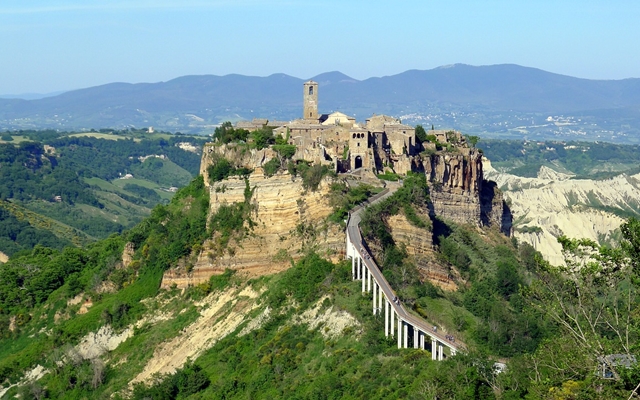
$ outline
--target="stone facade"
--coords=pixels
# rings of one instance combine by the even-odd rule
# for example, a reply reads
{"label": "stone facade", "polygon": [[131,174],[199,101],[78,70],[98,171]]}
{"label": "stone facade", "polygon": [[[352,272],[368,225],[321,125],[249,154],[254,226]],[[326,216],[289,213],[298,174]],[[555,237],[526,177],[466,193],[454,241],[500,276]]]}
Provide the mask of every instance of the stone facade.
{"label": "stone facade", "polygon": [[[318,110],[318,82],[308,81],[303,84],[303,117],[297,120],[280,123],[273,132],[287,138],[289,143],[297,146],[298,150],[293,159],[311,161],[326,165],[332,165],[336,172],[345,172],[359,169],[362,173],[372,175],[389,170],[405,174],[411,157],[416,155],[421,147],[416,143],[415,128],[404,124],[395,118],[382,115],[374,115],[362,123],[358,123],[355,118],[340,112],[319,115]],[[259,129],[266,126],[275,126],[275,122],[255,119],[251,121],[242,121],[237,123],[235,127],[250,130]],[[397,164],[401,171],[394,171]]]}

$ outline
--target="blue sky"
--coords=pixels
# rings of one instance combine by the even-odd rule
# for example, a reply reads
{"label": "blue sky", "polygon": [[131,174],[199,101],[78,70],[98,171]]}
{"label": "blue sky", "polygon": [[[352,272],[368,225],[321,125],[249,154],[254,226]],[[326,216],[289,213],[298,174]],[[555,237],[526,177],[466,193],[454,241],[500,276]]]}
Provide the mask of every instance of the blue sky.
{"label": "blue sky", "polygon": [[529,0],[448,0],[361,0],[224,0],[218,1],[174,0],[67,0],[3,0],[0,5],[0,94],[61,91],[115,82],[156,82],[193,74],[239,74],[263,76],[281,72],[301,78],[308,78],[323,72],[338,70],[357,79],[397,74],[410,69],[428,69],[455,63],[478,65],[513,63],[568,75],[593,79],[619,79],[640,76],[640,0]]}

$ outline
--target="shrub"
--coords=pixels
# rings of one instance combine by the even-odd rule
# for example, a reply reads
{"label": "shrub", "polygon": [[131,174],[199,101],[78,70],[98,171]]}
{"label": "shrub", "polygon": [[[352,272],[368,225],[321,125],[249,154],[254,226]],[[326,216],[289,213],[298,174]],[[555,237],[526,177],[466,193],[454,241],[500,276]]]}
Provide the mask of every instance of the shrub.
{"label": "shrub", "polygon": [[277,173],[280,167],[280,162],[277,158],[273,158],[264,164],[263,163],[263,168],[265,176],[270,177]]}

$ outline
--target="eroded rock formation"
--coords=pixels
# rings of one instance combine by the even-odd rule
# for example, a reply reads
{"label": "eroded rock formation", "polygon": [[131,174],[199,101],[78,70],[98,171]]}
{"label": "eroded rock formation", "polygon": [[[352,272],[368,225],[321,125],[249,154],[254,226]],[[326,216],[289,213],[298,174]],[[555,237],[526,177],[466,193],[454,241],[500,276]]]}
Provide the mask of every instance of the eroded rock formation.
{"label": "eroded rock formation", "polygon": [[483,176],[482,155],[477,149],[462,147],[453,152],[441,152],[428,156],[423,162],[423,167],[430,185],[430,195],[433,206],[430,215],[463,224],[475,224],[481,226],[491,226],[499,228],[503,233],[509,235],[511,231],[511,213],[495,183],[485,180]]}
{"label": "eroded rock formation", "polygon": [[304,190],[302,179],[284,172],[268,178],[264,176],[261,168],[256,168],[246,181],[241,178],[232,178],[210,185],[211,207],[210,215],[215,213],[221,205],[244,202],[247,183],[253,192],[250,201],[252,210],[250,217],[253,227],[249,227],[249,222],[245,221],[246,234],[240,233],[233,236],[224,249],[220,245],[218,232],[205,242],[194,265],[170,270],[165,273],[162,286],[169,287],[173,284],[182,287],[198,284],[208,280],[210,276],[223,273],[226,268],[237,270],[255,276],[274,273],[288,268],[291,264],[291,259],[298,259],[304,250],[313,247],[317,251],[336,261],[344,257],[344,231],[337,225],[327,223],[327,216],[333,211],[328,201],[330,180],[326,179],[322,181],[317,191]]}
{"label": "eroded rock formation", "polygon": [[[263,165],[279,155],[271,149],[254,150],[243,144],[216,145],[210,144],[204,147],[201,172],[210,191],[210,215],[215,214],[221,206],[247,202],[250,211],[246,218],[244,229],[234,233],[230,238],[223,238],[218,231],[193,255],[179,266],[166,272],[162,283],[162,287],[198,285],[228,268],[241,271],[253,276],[274,273],[285,269],[307,249],[312,248],[337,261],[344,256],[344,233],[341,227],[326,221],[332,210],[329,200],[331,178],[325,178],[316,191],[305,190],[302,179],[284,171],[270,177],[264,175]],[[463,144],[458,147],[408,159],[404,169],[425,174],[430,183],[431,203],[422,210],[422,215],[450,220],[457,223],[497,227],[509,235],[511,228],[511,215],[496,185],[483,179],[482,153]],[[412,226],[403,215],[395,215],[388,222],[395,239],[406,246],[408,253],[413,257],[423,276],[445,287],[454,287],[449,271],[436,262],[433,255],[433,240],[431,232]],[[210,185],[208,167],[222,158],[230,161],[235,168],[247,168],[252,171],[246,178],[233,176]],[[302,154],[304,149],[298,149],[295,154]]]}

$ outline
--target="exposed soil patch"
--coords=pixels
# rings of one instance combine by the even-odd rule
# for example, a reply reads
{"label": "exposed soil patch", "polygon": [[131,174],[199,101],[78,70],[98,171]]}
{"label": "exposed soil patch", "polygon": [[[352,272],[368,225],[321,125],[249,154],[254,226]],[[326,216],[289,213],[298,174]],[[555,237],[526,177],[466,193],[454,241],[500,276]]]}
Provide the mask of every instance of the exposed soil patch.
{"label": "exposed soil patch", "polygon": [[258,306],[254,300],[260,295],[248,286],[242,289],[230,289],[222,293],[213,293],[195,305],[208,307],[202,309],[200,317],[193,323],[184,329],[180,335],[157,347],[153,355],[141,373],[136,376],[130,383],[130,386],[138,382],[148,383],[156,373],[163,374],[173,373],[185,364],[188,359],[195,359],[206,350],[213,346],[218,341],[235,330],[241,323],[245,321],[246,315]]}

